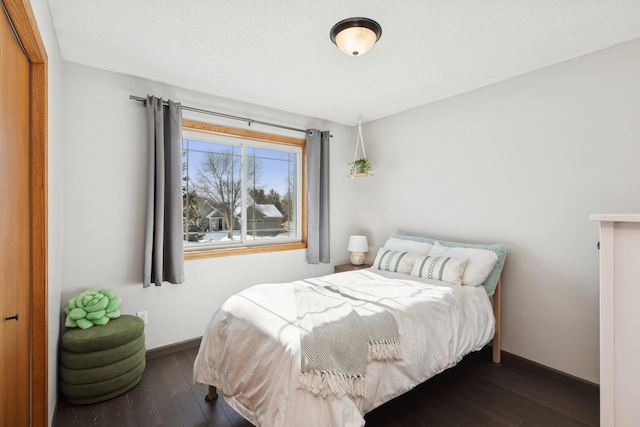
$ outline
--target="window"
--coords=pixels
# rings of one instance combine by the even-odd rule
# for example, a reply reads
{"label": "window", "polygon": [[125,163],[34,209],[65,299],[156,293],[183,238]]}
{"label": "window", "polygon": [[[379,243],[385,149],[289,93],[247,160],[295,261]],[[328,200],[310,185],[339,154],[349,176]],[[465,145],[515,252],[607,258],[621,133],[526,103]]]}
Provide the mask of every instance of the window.
{"label": "window", "polygon": [[303,209],[305,189],[303,175],[305,148],[305,140],[183,120],[183,236],[186,258],[301,248],[306,247],[306,214]]}

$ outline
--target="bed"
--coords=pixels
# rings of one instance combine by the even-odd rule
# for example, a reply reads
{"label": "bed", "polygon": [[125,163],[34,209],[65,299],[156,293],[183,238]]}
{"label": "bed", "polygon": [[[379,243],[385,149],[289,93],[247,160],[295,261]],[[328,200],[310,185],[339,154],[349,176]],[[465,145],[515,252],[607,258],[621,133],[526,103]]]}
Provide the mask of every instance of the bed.
{"label": "bed", "polygon": [[[218,392],[240,414],[255,426],[264,427],[334,426],[359,427],[364,425],[364,414],[411,389],[444,370],[455,365],[468,353],[479,350],[493,339],[493,362],[500,364],[500,276],[506,256],[504,245],[469,245],[395,233],[379,250],[373,267],[287,283],[255,285],[229,298],[213,316],[205,331],[194,366],[194,381],[210,386],[206,400],[216,399]],[[320,345],[327,336],[343,337],[332,351],[347,353],[347,363]],[[368,356],[358,356],[362,349],[357,336],[368,336]],[[346,327],[340,322],[352,315],[361,329]],[[319,371],[312,363],[324,363],[324,358],[337,365]],[[472,258],[480,253],[495,260],[489,265]],[[479,286],[459,283],[463,281],[482,280]],[[378,330],[388,334],[374,338]],[[309,353],[309,348],[316,349],[319,353]],[[316,304],[330,304],[320,308]]]}

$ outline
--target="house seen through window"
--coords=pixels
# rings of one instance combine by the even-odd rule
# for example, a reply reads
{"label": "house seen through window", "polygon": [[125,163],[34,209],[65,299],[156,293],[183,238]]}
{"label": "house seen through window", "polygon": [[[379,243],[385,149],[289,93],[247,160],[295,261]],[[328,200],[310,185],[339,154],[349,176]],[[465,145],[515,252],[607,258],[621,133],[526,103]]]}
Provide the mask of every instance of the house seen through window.
{"label": "house seen through window", "polygon": [[240,246],[255,246],[302,241],[302,147],[274,142],[267,142],[189,130],[183,132],[183,236],[185,251]]}

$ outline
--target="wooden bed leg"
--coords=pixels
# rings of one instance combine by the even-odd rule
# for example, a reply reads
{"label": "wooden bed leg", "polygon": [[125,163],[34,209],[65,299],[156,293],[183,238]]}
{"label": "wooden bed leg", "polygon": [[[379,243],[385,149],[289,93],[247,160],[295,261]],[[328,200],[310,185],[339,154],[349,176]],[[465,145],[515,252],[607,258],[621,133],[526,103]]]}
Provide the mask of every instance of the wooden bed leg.
{"label": "wooden bed leg", "polygon": [[501,277],[500,277],[497,284],[493,297],[493,305],[495,321],[495,334],[493,340],[493,349],[492,360],[494,364],[498,366],[501,365]]}
{"label": "wooden bed leg", "polygon": [[208,385],[208,392],[206,396],[205,397],[205,402],[211,402],[217,399],[218,396],[217,391],[215,386]]}

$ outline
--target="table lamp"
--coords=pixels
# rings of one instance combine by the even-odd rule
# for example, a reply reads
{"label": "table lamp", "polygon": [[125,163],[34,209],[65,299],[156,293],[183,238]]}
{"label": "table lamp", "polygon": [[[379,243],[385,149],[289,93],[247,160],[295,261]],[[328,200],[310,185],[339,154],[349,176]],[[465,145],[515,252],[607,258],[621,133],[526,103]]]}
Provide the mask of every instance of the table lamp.
{"label": "table lamp", "polygon": [[365,258],[365,252],[368,252],[368,242],[366,236],[354,235],[356,236],[350,236],[347,250],[351,252],[350,261],[354,265],[360,265],[364,264]]}

